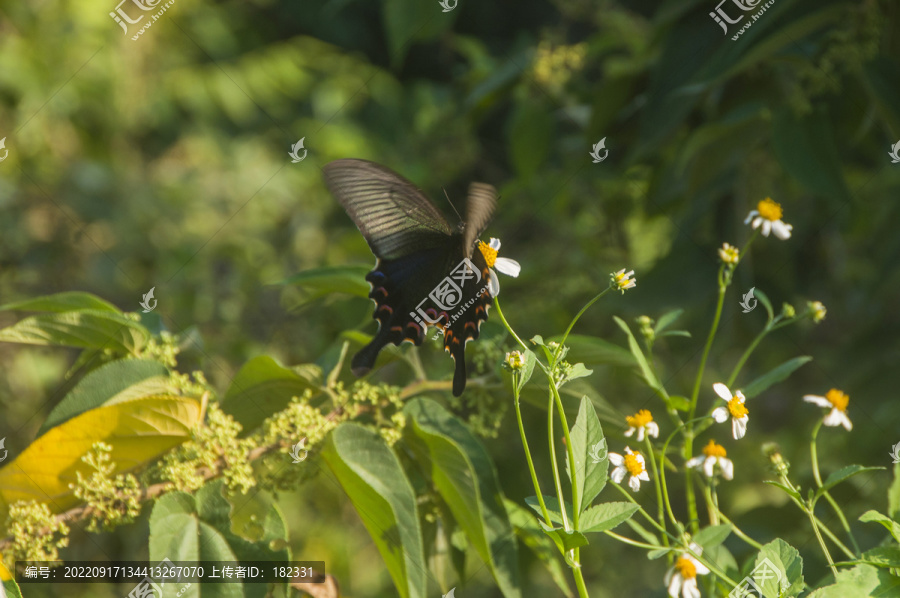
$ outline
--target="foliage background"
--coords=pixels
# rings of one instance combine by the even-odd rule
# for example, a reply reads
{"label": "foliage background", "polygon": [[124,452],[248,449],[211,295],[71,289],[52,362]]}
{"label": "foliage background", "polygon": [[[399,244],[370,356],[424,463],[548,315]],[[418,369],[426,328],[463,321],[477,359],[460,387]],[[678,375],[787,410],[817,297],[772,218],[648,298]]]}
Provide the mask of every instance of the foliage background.
{"label": "foliage background", "polygon": [[[342,295],[319,296],[275,282],[316,266],[373,263],[364,241],[322,184],[319,167],[336,158],[374,159],[404,174],[435,197],[461,198],[470,179],[493,183],[503,195],[490,234],[502,238],[503,253],[524,265],[519,280],[503,279],[504,313],[522,335],[558,333],[581,304],[606,284],[608,273],[626,265],[637,270],[638,289],[595,306],[575,331],[624,342],[610,315],[657,317],[669,308],[685,307],[682,324],[694,337],[671,337],[660,348],[667,386],[688,390],[714,306],[716,247],[726,241],[740,245],[748,234],[742,218],[764,196],[780,202],[795,234],[787,243],[765,238],[739,270],[734,290],[758,287],[777,304],[822,300],[829,315],[819,327],[789,328],[767,340],[744,374],[747,381],[799,353],[816,359],[757,401],[748,439],[729,449],[738,473],[719,495],[740,526],[764,542],[780,534],[802,551],[812,581],[825,574],[810,531],[774,490],[763,485],[762,441],[776,439],[809,484],[805,436],[818,414],[799,397],[837,387],[850,393],[854,432],[823,431],[819,448],[824,471],[852,462],[884,465],[900,424],[897,405],[900,306],[900,165],[891,165],[886,151],[900,136],[900,7],[889,0],[779,0],[735,42],[710,20],[711,1],[624,2],[579,0],[509,3],[461,2],[451,13],[421,0],[177,3],[136,42],[109,19],[112,1],[4,3],[0,10],[0,130],[10,154],[0,168],[0,304],[67,289],[91,291],[130,311],[150,287],[156,287],[159,324],[175,332],[194,327],[204,340],[186,359],[186,370],[201,366],[219,390],[249,358],[266,353],[286,364],[333,363],[341,331],[370,324],[370,302]],[[350,596],[391,596],[394,592],[371,540],[339,488],[321,476],[281,502],[290,520],[293,554],[325,562]],[[75,382],[65,378],[76,352],[5,344],[0,346],[0,433],[12,454],[32,440],[47,413]],[[662,596],[663,563],[609,542],[594,543],[584,553],[591,596]],[[744,315],[729,295],[707,382],[721,379],[764,322],[761,310]],[[507,496],[520,503],[531,492],[514,423],[508,415],[496,437],[487,441]],[[142,523],[91,539],[76,530],[71,550],[87,560],[115,553],[141,559],[146,549],[146,508]],[[625,414],[654,404],[628,371],[599,365],[589,382],[613,409]],[[853,518],[867,508],[882,508],[889,475],[864,475],[834,492]],[[466,597],[497,595],[484,569],[466,584]],[[450,372],[450,361],[432,345],[423,351],[434,378]],[[541,567],[523,555],[535,591],[557,592]],[[303,136],[310,155],[291,165],[286,149]],[[608,160],[592,165],[589,147],[605,136]],[[541,438],[540,408],[526,407],[525,415]],[[69,595],[113,596],[112,588],[89,587]],[[613,448],[621,432],[604,420]],[[856,524],[863,544],[875,530]],[[0,312],[0,327],[15,319]]]}

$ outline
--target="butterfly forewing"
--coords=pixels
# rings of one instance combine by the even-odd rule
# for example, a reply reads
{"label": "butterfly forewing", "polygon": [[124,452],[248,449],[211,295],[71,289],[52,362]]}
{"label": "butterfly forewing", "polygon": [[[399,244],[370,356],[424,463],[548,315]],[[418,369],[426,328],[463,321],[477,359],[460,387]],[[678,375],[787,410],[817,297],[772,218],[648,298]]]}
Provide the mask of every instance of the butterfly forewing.
{"label": "butterfly forewing", "polygon": [[467,251],[467,256],[471,258],[475,242],[485,230],[493,214],[496,203],[496,191],[494,187],[487,184],[474,182],[469,185],[464,234],[464,246]]}
{"label": "butterfly forewing", "polygon": [[330,190],[356,224],[376,256],[385,259],[396,259],[415,251],[438,246],[454,232],[441,212],[409,181],[386,168],[369,161],[353,159],[332,161],[323,168],[326,182]]}

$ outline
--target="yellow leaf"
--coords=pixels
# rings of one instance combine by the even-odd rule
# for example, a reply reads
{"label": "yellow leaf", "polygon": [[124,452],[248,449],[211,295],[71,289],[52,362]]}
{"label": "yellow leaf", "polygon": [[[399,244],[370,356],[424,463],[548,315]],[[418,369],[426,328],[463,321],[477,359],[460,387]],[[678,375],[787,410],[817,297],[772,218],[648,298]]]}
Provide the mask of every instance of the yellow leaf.
{"label": "yellow leaf", "polygon": [[6,519],[8,505],[20,500],[46,502],[53,512],[59,513],[78,503],[68,484],[76,481],[76,470],[88,475],[94,471],[80,460],[95,442],[104,442],[113,447],[111,458],[116,465],[116,474],[139,466],[189,439],[191,428],[200,421],[200,402],[192,398],[169,395],[156,395],[95,408],[79,415],[48,431],[29,446],[14,460],[0,470],[0,523]]}

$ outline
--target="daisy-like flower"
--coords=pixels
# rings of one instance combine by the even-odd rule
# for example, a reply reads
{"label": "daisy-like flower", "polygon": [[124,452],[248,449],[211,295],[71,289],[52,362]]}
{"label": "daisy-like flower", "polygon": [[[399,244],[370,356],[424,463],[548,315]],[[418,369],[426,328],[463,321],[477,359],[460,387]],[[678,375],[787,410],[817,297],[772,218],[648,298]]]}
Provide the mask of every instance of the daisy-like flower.
{"label": "daisy-like flower", "polygon": [[827,310],[823,303],[817,301],[807,302],[807,307],[811,312],[814,323],[818,323],[822,321],[826,316]]}
{"label": "daisy-like flower", "polygon": [[751,211],[745,220],[745,224],[752,222],[752,228],[756,229],[762,226],[762,234],[767,237],[771,231],[780,239],[785,240],[791,237],[792,225],[784,223],[781,219],[784,214],[780,205],[768,197],[759,202],[756,209]]}
{"label": "daisy-like flower", "polygon": [[702,449],[703,455],[695,457],[687,461],[685,465],[690,468],[702,468],[705,474],[708,478],[712,478],[715,473],[715,466],[718,465],[723,477],[727,480],[733,479],[733,462],[726,458],[727,454],[726,450],[723,446],[716,444],[714,440],[710,440],[708,444]]}
{"label": "daisy-like flower", "polygon": [[515,371],[521,370],[524,366],[525,361],[524,356],[520,351],[513,351],[506,354],[505,364],[510,370]]}
{"label": "daisy-like flower", "polygon": [[[664,582],[667,586],[668,593],[671,598],[700,598],[701,595],[697,583],[697,575],[706,575],[711,571],[688,552],[683,552],[678,558],[672,568],[667,571]],[[698,555],[702,553],[702,547],[695,543],[690,543],[690,549]]]}
{"label": "daisy-like flower", "polygon": [[616,272],[611,274],[611,283],[617,287],[624,295],[624,290],[636,287],[636,280],[632,278],[634,274],[633,270],[627,272],[624,268]]}
{"label": "daisy-like flower", "polygon": [[659,428],[657,423],[653,421],[652,413],[648,410],[642,409],[632,416],[626,416],[626,420],[629,426],[624,435],[629,438],[637,431],[637,441],[642,442],[645,437],[645,433],[653,438],[657,438],[659,434]]}
{"label": "daisy-like flower", "polygon": [[826,408],[832,409],[825,417],[823,421],[824,425],[833,427],[841,425],[848,431],[852,430],[852,423],[846,413],[849,401],[849,396],[837,389],[832,388],[827,392],[825,396],[809,395],[804,395],[804,401]]}
{"label": "daisy-like flower", "polygon": [[736,265],[739,261],[740,257],[738,248],[727,243],[724,243],[722,248],[718,249],[718,254],[722,262],[728,265]]}
{"label": "daisy-like flower", "polygon": [[713,388],[717,395],[727,402],[727,407],[718,407],[711,413],[716,422],[721,423],[725,422],[730,416],[732,420],[733,437],[736,439],[742,438],[746,432],[747,423],[749,419],[748,410],[745,405],[745,397],[740,390],[733,394],[723,383],[715,383]]}
{"label": "daisy-like flower", "polygon": [[521,266],[517,261],[506,258],[498,257],[498,252],[502,243],[496,238],[491,238],[489,244],[479,241],[478,247],[484,257],[487,264],[490,270],[489,291],[492,297],[498,296],[500,291],[499,280],[496,273],[493,268],[495,268],[506,275],[516,277],[520,274]]}
{"label": "daisy-like flower", "polygon": [[639,491],[641,481],[649,481],[649,475],[646,469],[646,464],[644,458],[640,452],[633,452],[629,447],[625,447],[625,456],[617,453],[608,452],[608,458],[615,468],[610,475],[611,480],[617,484],[623,480],[626,474],[630,474],[629,487],[635,492]]}

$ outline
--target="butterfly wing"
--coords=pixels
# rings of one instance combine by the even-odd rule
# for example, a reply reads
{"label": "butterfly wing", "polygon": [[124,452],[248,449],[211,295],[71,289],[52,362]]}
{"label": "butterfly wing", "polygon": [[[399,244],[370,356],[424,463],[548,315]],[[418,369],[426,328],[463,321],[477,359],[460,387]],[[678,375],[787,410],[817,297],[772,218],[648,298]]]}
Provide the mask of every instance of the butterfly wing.
{"label": "butterfly wing", "polygon": [[374,254],[381,259],[397,259],[416,251],[442,246],[454,232],[443,215],[425,195],[409,181],[391,170],[370,161],[354,159],[343,159],[326,164],[323,169],[327,186],[335,198],[339,201],[365,238]]}
{"label": "butterfly wing", "polygon": [[463,233],[464,239],[464,245],[467,257],[472,257],[475,242],[485,230],[491,219],[496,205],[497,196],[495,188],[489,184],[473,182],[469,187],[466,211],[465,229]]}

